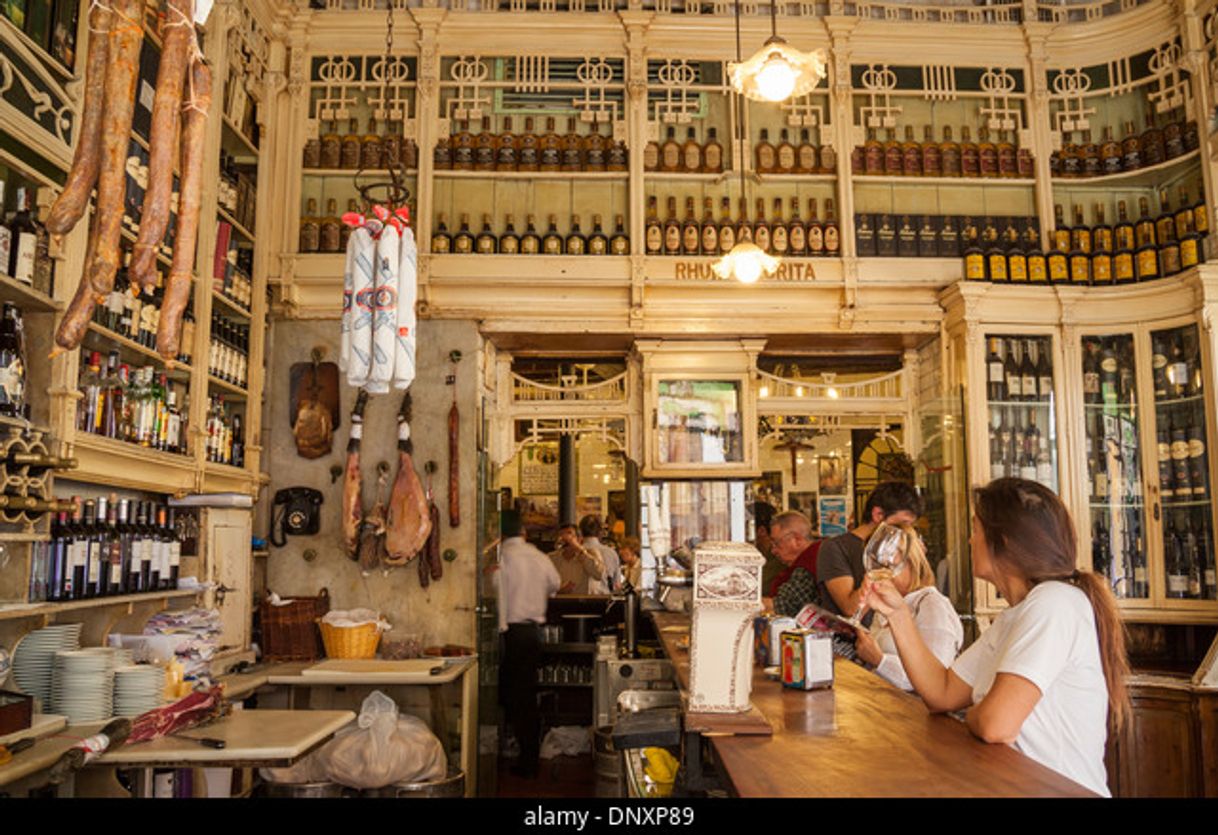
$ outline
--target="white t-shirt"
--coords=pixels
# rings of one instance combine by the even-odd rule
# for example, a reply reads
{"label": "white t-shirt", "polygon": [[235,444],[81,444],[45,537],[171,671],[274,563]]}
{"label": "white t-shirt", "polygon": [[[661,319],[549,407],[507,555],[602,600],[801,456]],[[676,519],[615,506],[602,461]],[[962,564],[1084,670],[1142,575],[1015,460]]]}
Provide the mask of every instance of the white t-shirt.
{"label": "white t-shirt", "polygon": [[[912,613],[920,636],[931,653],[946,667],[951,665],[963,642],[963,629],[959,617],[950,601],[933,586],[927,586],[911,592],[903,598]],[[903,668],[892,632],[885,618],[877,613],[871,632],[883,656],[876,669],[878,674],[896,686],[907,691],[914,689]]]}
{"label": "white t-shirt", "polygon": [[1049,581],[1034,586],[1023,601],[998,615],[991,627],[957,659],[951,670],[973,690],[973,703],[979,703],[989,691],[998,672],[1019,675],[1036,685],[1042,696],[1024,722],[1014,745],[1017,750],[1102,796],[1109,797],[1104,757],[1107,729],[1108,700],[1093,609],[1084,592],[1065,582]]}

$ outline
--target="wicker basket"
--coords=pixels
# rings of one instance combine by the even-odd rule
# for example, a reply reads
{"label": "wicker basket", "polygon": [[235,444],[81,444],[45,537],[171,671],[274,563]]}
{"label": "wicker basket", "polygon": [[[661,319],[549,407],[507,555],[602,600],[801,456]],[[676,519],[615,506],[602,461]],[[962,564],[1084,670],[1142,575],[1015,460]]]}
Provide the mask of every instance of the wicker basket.
{"label": "wicker basket", "polygon": [[381,635],[381,631],[375,622],[352,627],[340,627],[318,620],[327,657],[337,659],[374,659]]}
{"label": "wicker basket", "polygon": [[316,597],[294,597],[287,606],[273,606],[268,599],[261,602],[260,609],[263,649],[263,659],[271,661],[298,661],[318,659],[324,655],[316,622],[330,610],[329,590],[322,588]]}

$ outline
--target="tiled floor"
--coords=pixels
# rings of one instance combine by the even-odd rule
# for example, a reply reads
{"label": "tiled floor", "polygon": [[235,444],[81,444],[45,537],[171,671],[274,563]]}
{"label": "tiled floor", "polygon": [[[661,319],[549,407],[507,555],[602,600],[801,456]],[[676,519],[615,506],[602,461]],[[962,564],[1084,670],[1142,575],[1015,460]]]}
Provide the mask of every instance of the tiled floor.
{"label": "tiled floor", "polygon": [[509,768],[514,761],[501,759],[499,763],[497,796],[512,798],[555,798],[566,797],[589,798],[596,795],[596,783],[593,753],[576,756],[561,756],[541,761],[537,778],[527,779],[510,774]]}

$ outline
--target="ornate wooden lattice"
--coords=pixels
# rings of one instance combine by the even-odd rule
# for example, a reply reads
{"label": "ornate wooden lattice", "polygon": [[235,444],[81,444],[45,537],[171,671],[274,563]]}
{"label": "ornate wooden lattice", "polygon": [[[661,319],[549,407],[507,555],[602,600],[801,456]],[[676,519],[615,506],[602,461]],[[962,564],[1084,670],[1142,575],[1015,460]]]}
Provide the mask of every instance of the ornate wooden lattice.
{"label": "ornate wooden lattice", "polygon": [[[312,70],[311,118],[320,121],[330,121],[351,118],[353,110],[365,105],[377,120],[387,119],[405,122],[405,136],[414,137],[413,107],[415,82],[412,78],[414,61],[411,57],[395,56],[388,59],[383,55],[337,55],[314,58]],[[390,84],[384,84],[387,73]],[[383,90],[389,94],[386,101]]]}

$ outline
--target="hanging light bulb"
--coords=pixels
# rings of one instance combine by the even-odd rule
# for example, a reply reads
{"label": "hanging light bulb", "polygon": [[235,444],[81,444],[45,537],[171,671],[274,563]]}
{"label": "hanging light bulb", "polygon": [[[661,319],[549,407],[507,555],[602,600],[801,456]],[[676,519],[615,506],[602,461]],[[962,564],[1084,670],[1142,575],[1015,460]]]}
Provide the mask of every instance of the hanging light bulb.
{"label": "hanging light bulb", "polygon": [[776,273],[780,261],[766,253],[750,241],[736,244],[731,250],[714,264],[712,268],[716,275],[723,279],[733,278],[744,284],[754,284],[764,275],[768,276]]}
{"label": "hanging light bulb", "polygon": [[[775,103],[808,93],[826,77],[826,61],[823,49],[805,53],[791,47],[776,31],[776,2],[770,3],[772,34],[759,51],[747,60],[728,65],[734,90],[751,99]],[[736,14],[739,21],[740,9],[737,2]]]}

